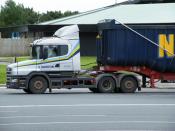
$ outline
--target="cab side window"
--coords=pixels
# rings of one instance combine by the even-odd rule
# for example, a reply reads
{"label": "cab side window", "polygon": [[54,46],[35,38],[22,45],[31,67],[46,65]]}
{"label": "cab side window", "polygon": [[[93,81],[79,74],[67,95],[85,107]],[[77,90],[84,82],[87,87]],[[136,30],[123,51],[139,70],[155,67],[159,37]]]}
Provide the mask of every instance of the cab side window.
{"label": "cab side window", "polygon": [[45,51],[46,55],[47,53],[47,58],[55,57],[60,56],[66,55],[68,52],[68,45],[59,45],[55,46],[51,45],[50,46],[46,46],[44,47]]}
{"label": "cab side window", "polygon": [[55,57],[57,56],[57,47],[55,46],[49,46],[48,49],[48,58]]}
{"label": "cab side window", "polygon": [[58,56],[62,56],[67,54],[68,52],[68,46],[66,45],[58,45]]}

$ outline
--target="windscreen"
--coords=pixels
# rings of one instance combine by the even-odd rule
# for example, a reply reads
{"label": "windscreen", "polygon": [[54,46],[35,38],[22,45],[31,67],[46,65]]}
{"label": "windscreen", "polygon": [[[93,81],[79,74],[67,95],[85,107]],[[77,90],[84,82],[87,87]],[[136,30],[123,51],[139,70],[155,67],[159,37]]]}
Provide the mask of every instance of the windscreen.
{"label": "windscreen", "polygon": [[33,60],[34,59],[41,59],[42,57],[42,52],[41,54],[42,50],[42,47],[40,46],[33,46],[32,49],[32,56],[31,54]]}
{"label": "windscreen", "polygon": [[44,52],[47,56],[47,58],[55,57],[59,56],[63,56],[67,54],[68,52],[68,46],[66,45],[55,45],[57,46],[53,45],[48,45],[50,46],[44,46],[45,52]]}

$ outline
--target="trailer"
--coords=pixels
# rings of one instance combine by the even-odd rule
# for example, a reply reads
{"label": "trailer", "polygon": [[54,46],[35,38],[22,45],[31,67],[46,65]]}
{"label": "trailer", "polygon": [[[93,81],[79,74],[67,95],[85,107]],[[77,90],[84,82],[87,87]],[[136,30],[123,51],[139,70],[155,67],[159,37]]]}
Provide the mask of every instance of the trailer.
{"label": "trailer", "polygon": [[[175,69],[174,50],[175,38],[174,40],[175,32],[175,24],[153,24],[155,25],[147,24],[139,25],[135,24],[129,26],[121,23],[121,22],[114,20],[107,20],[101,22],[98,26],[100,34],[97,40],[97,45],[99,50],[97,52],[97,60],[100,65],[100,70],[111,73],[117,71],[117,72],[121,71],[125,71],[134,72],[142,76],[142,87],[145,87],[146,83],[146,78],[150,78],[149,82],[151,87],[155,89],[155,83],[158,79],[162,82],[174,82],[175,78]],[[119,22],[121,24],[115,24]]]}
{"label": "trailer", "polygon": [[[27,93],[39,94],[45,92],[48,88],[50,92],[54,89],[58,89],[65,88],[69,89],[76,88],[89,88],[92,92],[99,93],[112,93],[116,92],[133,93],[137,90],[141,90],[141,86],[146,86],[146,78],[150,78],[151,87],[154,87],[155,79],[158,79],[164,81],[175,80],[175,61],[173,61],[174,53],[174,38],[171,34],[175,34],[175,29],[171,27],[162,27],[160,31],[153,28],[153,31],[147,28],[129,27],[124,24],[116,24],[116,20],[103,20],[98,25],[98,29],[99,33],[97,37],[97,66],[90,71],[82,71],[80,64],[80,48],[79,29],[77,25],[67,26],[61,28],[54,33],[53,37],[36,40],[31,44],[32,51],[31,55],[33,59],[8,65],[7,70],[7,88],[18,89],[22,89]],[[160,41],[155,41],[160,32],[162,36]],[[138,77],[138,75],[142,75],[142,85],[141,81]],[[149,32],[154,32],[155,34],[150,37]],[[169,40],[165,39],[167,35],[169,35]]]}

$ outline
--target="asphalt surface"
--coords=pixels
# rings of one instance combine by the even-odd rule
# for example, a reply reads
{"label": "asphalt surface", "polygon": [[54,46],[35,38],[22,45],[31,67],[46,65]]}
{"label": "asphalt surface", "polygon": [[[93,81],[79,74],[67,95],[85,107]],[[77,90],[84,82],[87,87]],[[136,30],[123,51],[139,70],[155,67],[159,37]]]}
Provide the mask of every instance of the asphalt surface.
{"label": "asphalt surface", "polygon": [[150,130],[175,131],[175,89],[145,89],[141,92],[137,92],[133,94],[95,94],[90,92],[86,89],[62,90],[54,90],[52,94],[47,93],[40,95],[25,94],[20,90],[13,90],[2,88],[0,88],[0,131],[106,131],[129,130]]}

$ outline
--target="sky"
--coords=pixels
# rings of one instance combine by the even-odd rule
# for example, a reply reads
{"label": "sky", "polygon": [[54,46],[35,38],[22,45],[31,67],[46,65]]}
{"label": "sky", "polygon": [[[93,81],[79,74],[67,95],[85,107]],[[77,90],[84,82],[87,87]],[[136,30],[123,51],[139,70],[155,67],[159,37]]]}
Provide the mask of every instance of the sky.
{"label": "sky", "polygon": [[[77,11],[82,12],[98,8],[110,5],[115,4],[115,2],[119,3],[120,2],[127,1],[125,0],[13,0],[16,2],[14,3],[19,3],[24,5],[24,7],[26,7],[33,8],[35,12],[43,13],[49,11],[57,11],[62,10],[60,11],[64,12],[68,10],[73,11]],[[6,0],[0,0],[0,6],[4,6]]]}

